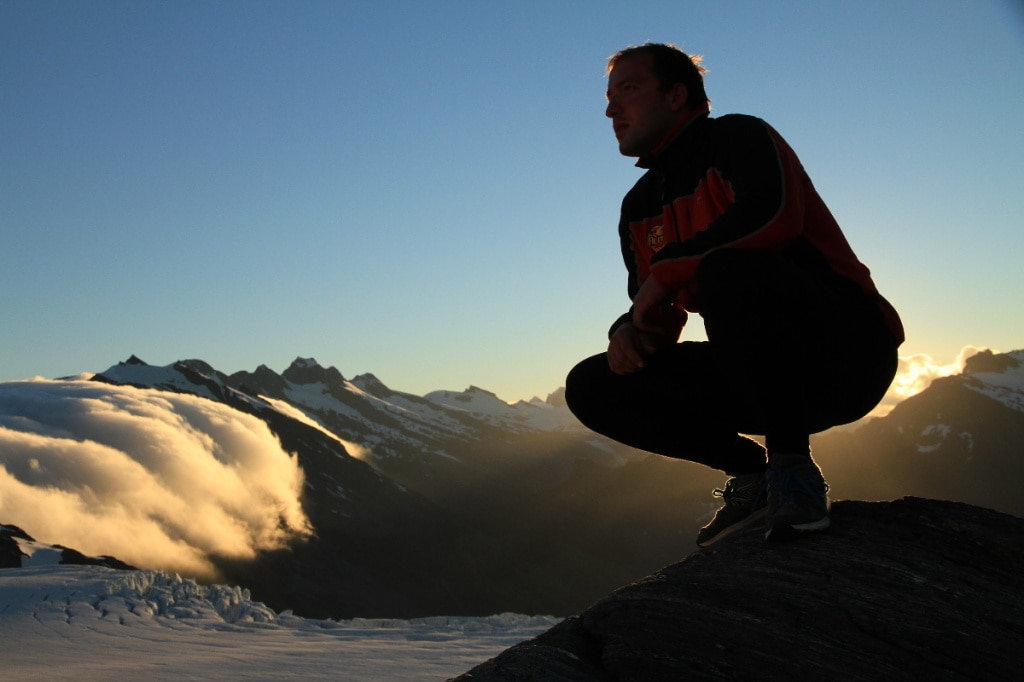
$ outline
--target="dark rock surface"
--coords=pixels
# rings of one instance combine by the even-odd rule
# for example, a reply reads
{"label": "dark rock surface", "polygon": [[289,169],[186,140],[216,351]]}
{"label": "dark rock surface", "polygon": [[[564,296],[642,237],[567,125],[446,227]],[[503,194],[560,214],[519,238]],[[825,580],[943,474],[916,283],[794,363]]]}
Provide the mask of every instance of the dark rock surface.
{"label": "dark rock surface", "polygon": [[0,524],[0,568],[21,568],[25,564],[23,557],[30,556],[23,551],[19,541],[24,541],[32,544],[50,548],[60,553],[59,564],[68,565],[93,565],[122,570],[138,570],[137,568],[114,557],[106,555],[98,556],[88,556],[77,550],[59,545],[39,545],[32,536],[28,535],[24,530],[14,524]]}
{"label": "dark rock surface", "polygon": [[5,568],[21,568],[21,557],[25,555],[18,542],[19,539],[23,540],[32,541],[32,538],[19,527],[12,524],[0,524],[0,569]]}
{"label": "dark rock surface", "polygon": [[741,532],[616,592],[540,636],[516,646],[459,677],[458,681],[555,680],[921,680],[1018,679],[1024,664],[1024,519],[965,504],[908,497],[890,502],[842,501],[833,505],[833,527],[826,532],[785,544],[767,544],[756,529]]}

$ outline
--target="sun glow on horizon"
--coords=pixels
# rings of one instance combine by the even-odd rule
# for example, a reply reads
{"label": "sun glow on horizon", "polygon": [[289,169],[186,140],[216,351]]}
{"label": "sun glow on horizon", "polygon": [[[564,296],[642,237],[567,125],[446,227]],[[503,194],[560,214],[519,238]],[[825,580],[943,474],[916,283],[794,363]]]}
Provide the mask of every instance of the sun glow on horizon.
{"label": "sun glow on horizon", "polygon": [[985,347],[969,345],[962,348],[956,359],[948,364],[939,364],[930,355],[923,353],[900,357],[897,373],[888,392],[879,405],[868,416],[877,417],[886,416],[896,404],[925,390],[935,379],[953,375],[962,372],[968,359],[976,354],[985,350],[999,351]]}

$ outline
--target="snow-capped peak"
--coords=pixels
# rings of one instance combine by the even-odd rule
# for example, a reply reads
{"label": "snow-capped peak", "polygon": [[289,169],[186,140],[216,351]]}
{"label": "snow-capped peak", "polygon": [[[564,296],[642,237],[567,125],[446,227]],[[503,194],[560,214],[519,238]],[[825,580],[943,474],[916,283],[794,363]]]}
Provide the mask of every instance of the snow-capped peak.
{"label": "snow-capped peak", "polygon": [[987,396],[1016,411],[1024,411],[1024,349],[1004,354],[996,354],[986,350],[968,359],[963,374],[965,385],[970,389]]}
{"label": "snow-capped peak", "polygon": [[340,385],[346,381],[340,371],[334,367],[323,368],[314,358],[297,358],[291,364],[280,376],[296,384],[305,384],[324,383],[330,385]]}

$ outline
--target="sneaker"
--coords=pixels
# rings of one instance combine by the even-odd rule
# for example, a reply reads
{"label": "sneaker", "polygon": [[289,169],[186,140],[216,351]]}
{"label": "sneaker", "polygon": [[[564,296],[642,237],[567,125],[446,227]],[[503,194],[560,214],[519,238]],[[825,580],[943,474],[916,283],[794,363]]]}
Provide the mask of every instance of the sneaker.
{"label": "sneaker", "polygon": [[774,459],[766,474],[767,486],[767,528],[765,536],[768,541],[779,541],[791,539],[803,533],[824,530],[830,526],[830,502],[828,496],[829,487],[816,464],[808,457],[787,457],[783,455]]}
{"label": "sneaker", "polygon": [[706,547],[764,517],[767,510],[767,501],[765,493],[765,472],[760,472],[733,477],[726,482],[724,489],[715,489],[712,494],[723,499],[724,504],[716,513],[712,521],[698,532],[697,544],[702,547]]}

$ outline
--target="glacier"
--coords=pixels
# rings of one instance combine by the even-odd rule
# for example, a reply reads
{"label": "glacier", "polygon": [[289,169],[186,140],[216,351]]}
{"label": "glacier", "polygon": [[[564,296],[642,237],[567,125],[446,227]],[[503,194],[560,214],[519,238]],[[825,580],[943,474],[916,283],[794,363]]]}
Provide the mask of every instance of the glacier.
{"label": "glacier", "polygon": [[433,617],[409,619],[314,620],[277,612],[251,599],[247,590],[221,585],[203,586],[190,579],[152,570],[121,571],[98,566],[60,565],[51,560],[57,553],[36,550],[28,567],[0,570],[0,656],[5,678],[24,680],[85,679],[127,679],[170,680],[193,679],[249,680],[290,678],[377,681],[443,680],[458,675],[515,644],[549,630],[559,619],[506,613],[485,617]]}

